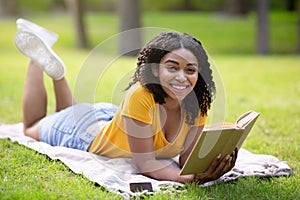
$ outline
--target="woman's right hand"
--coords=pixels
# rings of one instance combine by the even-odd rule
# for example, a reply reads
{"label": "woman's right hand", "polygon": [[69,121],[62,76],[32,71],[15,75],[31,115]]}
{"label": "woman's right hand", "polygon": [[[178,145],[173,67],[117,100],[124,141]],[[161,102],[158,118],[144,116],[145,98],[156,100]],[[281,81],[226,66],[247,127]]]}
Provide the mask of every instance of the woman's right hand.
{"label": "woman's right hand", "polygon": [[206,182],[215,180],[219,178],[231,170],[234,166],[237,158],[238,151],[237,147],[231,154],[221,157],[221,154],[220,154],[213,160],[208,168],[205,172],[197,174],[194,175],[194,179],[190,182],[198,183],[196,184],[202,184]]}

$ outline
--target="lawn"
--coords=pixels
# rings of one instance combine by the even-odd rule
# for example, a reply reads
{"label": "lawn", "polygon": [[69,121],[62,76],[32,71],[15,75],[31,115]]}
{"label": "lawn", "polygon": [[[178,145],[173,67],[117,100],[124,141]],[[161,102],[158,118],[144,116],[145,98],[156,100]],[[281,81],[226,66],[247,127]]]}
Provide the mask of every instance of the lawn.
{"label": "lawn", "polygon": [[[191,33],[200,39],[210,54],[215,72],[215,77],[219,79],[218,89],[219,93],[225,92],[225,101],[220,106],[225,109],[225,121],[233,121],[241,114],[250,109],[258,111],[261,115],[243,147],[255,153],[262,153],[274,155],[281,160],[286,160],[294,170],[295,176],[265,179],[250,178],[242,179],[232,183],[219,185],[206,188],[198,188],[190,185],[186,188],[188,192],[167,195],[161,194],[149,197],[155,199],[300,199],[300,167],[300,152],[299,147],[300,131],[300,57],[291,53],[295,50],[296,36],[296,13],[271,13],[271,56],[255,56],[255,16],[251,14],[245,18],[231,18],[221,19],[218,14],[200,13],[145,13],[143,20],[145,26],[165,28]],[[27,148],[3,138],[0,142],[0,199],[119,199],[121,198],[92,183],[83,176],[72,173],[65,165],[58,161],[54,161]],[[71,20],[68,16],[62,14],[50,16],[46,15],[31,16],[31,18],[60,34],[61,38],[54,48],[68,67],[67,78],[76,97],[81,101],[87,100],[94,101],[111,101],[117,104],[121,100],[122,92],[135,65],[136,60],[132,58],[121,58],[106,66],[101,66],[101,75],[96,81],[92,79],[90,85],[87,82],[87,88],[80,87],[82,71],[93,57],[88,50],[79,50],[74,48],[74,39]],[[27,60],[13,45],[13,36],[16,31],[14,19],[1,19],[0,24],[1,33],[0,41],[0,123],[16,123],[21,121],[21,99]],[[88,15],[87,22],[91,45],[94,46],[117,32],[118,21],[115,15],[107,13]],[[54,109],[53,93],[49,92],[49,112]],[[46,77],[46,88],[52,90],[51,80]]]}

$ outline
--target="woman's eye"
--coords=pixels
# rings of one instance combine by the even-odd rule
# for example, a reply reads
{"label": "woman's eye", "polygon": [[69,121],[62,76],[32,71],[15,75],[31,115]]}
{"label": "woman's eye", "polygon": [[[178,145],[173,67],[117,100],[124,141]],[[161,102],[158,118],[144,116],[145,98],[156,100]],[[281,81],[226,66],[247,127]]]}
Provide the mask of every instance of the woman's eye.
{"label": "woman's eye", "polygon": [[176,67],[174,66],[168,66],[167,68],[168,70],[174,72],[172,71],[176,71]]}
{"label": "woman's eye", "polygon": [[188,68],[186,69],[187,73],[192,74],[197,72],[197,69],[193,68]]}

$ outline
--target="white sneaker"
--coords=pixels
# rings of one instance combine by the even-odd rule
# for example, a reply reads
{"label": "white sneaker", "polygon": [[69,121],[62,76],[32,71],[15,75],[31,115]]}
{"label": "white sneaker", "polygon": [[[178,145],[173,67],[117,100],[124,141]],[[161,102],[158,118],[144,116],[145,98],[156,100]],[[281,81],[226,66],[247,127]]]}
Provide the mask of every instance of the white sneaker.
{"label": "white sneaker", "polygon": [[18,18],[16,22],[18,30],[22,32],[22,31],[32,33],[37,36],[41,39],[50,47],[54,46],[53,45],[57,40],[59,36],[55,33],[40,26],[34,23],[29,21],[22,18]]}
{"label": "white sneaker", "polygon": [[17,32],[15,36],[14,41],[18,49],[25,55],[29,57],[39,64],[43,71],[51,77],[56,80],[62,79],[64,77],[66,70],[66,68],[63,62],[49,46],[45,44],[45,42],[39,37],[32,33],[20,31],[21,32]]}

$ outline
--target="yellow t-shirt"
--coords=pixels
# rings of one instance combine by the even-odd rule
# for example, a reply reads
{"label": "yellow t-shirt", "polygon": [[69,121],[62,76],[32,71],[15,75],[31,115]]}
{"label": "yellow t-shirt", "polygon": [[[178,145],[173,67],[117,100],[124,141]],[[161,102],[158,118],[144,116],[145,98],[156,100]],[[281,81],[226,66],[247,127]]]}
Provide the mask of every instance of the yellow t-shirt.
{"label": "yellow t-shirt", "polygon": [[[145,88],[139,85],[131,87],[120,105],[116,114],[112,120],[105,125],[103,127],[90,146],[88,151],[94,153],[112,158],[121,157],[131,157],[130,150],[124,126],[124,116],[152,125],[153,137],[155,154],[157,158],[171,158],[176,156],[183,150],[185,139],[192,126],[185,123],[185,118],[183,119],[181,127],[177,136],[172,142],[168,142],[164,135],[160,126],[160,119],[159,104],[154,102],[153,94],[151,93]],[[207,117],[203,117],[199,115],[195,120],[195,124],[193,126],[203,126]]]}

